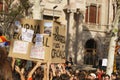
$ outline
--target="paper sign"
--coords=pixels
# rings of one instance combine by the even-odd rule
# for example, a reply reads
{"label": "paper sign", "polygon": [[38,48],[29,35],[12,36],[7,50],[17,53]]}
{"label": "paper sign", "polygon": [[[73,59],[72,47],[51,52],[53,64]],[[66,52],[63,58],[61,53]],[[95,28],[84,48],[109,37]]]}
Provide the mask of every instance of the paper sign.
{"label": "paper sign", "polygon": [[31,51],[30,58],[31,58],[44,59],[45,57],[45,52],[44,47],[42,47],[32,46]]}
{"label": "paper sign", "polygon": [[13,45],[13,53],[17,53],[26,54],[28,49],[28,42],[19,41],[15,41]]}
{"label": "paper sign", "polygon": [[107,66],[107,59],[102,59],[102,66]]}
{"label": "paper sign", "polygon": [[35,46],[43,46],[43,35],[41,34],[36,34],[36,39]]}
{"label": "paper sign", "polygon": [[23,28],[22,29],[22,40],[30,42],[32,42],[32,38],[33,38],[34,31],[29,29]]}

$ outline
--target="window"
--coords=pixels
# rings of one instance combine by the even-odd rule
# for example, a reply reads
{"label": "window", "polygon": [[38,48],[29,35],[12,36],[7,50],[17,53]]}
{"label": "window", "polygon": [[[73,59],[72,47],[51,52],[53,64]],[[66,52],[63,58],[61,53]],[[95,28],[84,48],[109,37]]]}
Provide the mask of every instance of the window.
{"label": "window", "polygon": [[91,6],[87,6],[86,11],[85,18],[85,22],[90,23],[100,23],[100,7],[98,7],[95,5],[89,5]]}

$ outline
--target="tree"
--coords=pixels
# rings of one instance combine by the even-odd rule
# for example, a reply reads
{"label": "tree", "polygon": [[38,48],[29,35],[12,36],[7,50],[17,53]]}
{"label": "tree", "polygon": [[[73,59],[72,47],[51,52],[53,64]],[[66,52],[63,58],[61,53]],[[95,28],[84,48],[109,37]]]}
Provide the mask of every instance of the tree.
{"label": "tree", "polygon": [[0,5],[0,31],[2,31],[4,35],[5,35],[9,38],[7,39],[11,39],[13,35],[14,29],[13,23],[18,19],[27,15],[29,7],[30,9],[32,5],[30,4],[29,0],[2,0],[1,2],[0,0],[1,5],[0,3],[1,7]]}
{"label": "tree", "polygon": [[120,7],[119,9],[120,5],[120,1],[117,2],[119,3],[118,7],[115,17],[114,21],[113,22],[112,36],[110,42],[109,50],[108,57],[107,70],[107,74],[111,75],[111,74],[113,71],[114,59],[115,55],[115,51],[116,41],[118,37],[118,26],[120,22]]}

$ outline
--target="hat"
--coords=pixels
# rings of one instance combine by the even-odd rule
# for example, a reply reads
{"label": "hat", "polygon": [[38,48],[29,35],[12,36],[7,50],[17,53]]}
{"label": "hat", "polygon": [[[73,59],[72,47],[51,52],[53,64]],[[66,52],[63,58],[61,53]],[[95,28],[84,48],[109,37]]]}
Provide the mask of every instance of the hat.
{"label": "hat", "polygon": [[90,73],[90,76],[94,77],[95,78],[96,78],[96,74],[94,73]]}

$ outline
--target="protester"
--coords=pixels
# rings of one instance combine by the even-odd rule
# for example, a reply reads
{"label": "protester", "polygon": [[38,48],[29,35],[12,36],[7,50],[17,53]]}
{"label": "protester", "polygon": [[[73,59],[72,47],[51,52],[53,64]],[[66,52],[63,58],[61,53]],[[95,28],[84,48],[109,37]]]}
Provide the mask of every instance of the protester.
{"label": "protester", "polygon": [[[18,65],[17,67],[16,65],[15,70],[19,73],[21,80],[33,80],[33,75],[38,67],[39,67],[41,63],[39,62],[37,62],[35,66],[32,68],[30,72],[28,72],[27,79],[25,79],[26,77],[24,75],[24,68],[20,69]],[[42,79],[41,78],[41,80],[42,80]]]}
{"label": "protester", "polygon": [[98,80],[102,80],[102,75],[106,74],[105,73],[105,72],[102,67],[98,67],[96,72],[97,74],[97,76]]}
{"label": "protester", "polygon": [[12,72],[12,68],[9,61],[7,59],[7,52],[5,48],[4,47],[0,47],[0,80],[13,80]]}
{"label": "protester", "polygon": [[89,74],[87,79],[90,80],[96,80],[97,77],[95,73],[91,73]]}
{"label": "protester", "polygon": [[107,74],[105,75],[104,76],[103,80],[110,80],[110,76]]}
{"label": "protester", "polygon": [[117,78],[117,74],[113,72],[111,75],[111,80],[119,80]]}

